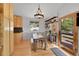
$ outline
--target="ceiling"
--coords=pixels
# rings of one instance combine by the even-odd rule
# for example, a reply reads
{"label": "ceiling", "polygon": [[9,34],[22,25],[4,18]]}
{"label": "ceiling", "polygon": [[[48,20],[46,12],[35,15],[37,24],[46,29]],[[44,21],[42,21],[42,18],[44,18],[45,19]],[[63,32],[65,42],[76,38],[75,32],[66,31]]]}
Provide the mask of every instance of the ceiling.
{"label": "ceiling", "polygon": [[[40,3],[40,7],[42,11],[43,12],[45,17],[43,18],[47,19],[50,18],[54,16],[57,16],[57,13],[58,11],[61,15],[62,13],[60,13],[60,12],[61,10],[66,13],[66,11],[69,12],[67,11],[76,10],[74,9],[79,10],[77,8],[79,5],[79,4],[71,4],[57,3]],[[19,15],[25,17],[34,18],[34,15],[36,12],[39,4],[37,3],[15,3],[13,4],[14,6],[14,13],[15,15]],[[64,10],[62,10],[63,7]],[[74,7],[74,8],[73,9],[73,7]],[[75,9],[75,7],[76,7],[76,8]]]}

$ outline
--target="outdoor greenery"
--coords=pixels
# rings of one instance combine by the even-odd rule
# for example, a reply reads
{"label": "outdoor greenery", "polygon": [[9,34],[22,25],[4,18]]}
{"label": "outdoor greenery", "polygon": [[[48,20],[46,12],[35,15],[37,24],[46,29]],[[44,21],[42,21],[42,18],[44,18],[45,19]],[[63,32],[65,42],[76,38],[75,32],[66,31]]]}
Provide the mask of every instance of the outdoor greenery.
{"label": "outdoor greenery", "polygon": [[33,30],[38,31],[39,29],[39,22],[37,21],[30,21],[30,27],[31,31],[35,31]]}
{"label": "outdoor greenery", "polygon": [[71,17],[63,19],[63,21],[61,23],[61,30],[65,32],[72,32],[73,28],[73,23],[74,25],[73,20],[73,19],[74,18]]}
{"label": "outdoor greenery", "polygon": [[33,27],[39,27],[39,22],[35,21],[30,21],[30,26]]}

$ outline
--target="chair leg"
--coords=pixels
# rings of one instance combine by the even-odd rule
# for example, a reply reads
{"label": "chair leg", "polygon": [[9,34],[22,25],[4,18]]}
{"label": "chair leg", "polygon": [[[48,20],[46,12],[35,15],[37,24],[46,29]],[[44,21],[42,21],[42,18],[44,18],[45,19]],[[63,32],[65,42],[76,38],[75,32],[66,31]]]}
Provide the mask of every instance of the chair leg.
{"label": "chair leg", "polygon": [[45,47],[44,45],[44,50],[46,50],[47,42],[46,44],[46,40],[44,43]]}
{"label": "chair leg", "polygon": [[33,47],[35,52],[37,48],[37,43],[35,39],[34,40]]}
{"label": "chair leg", "polygon": [[41,49],[43,46],[43,41],[41,39]]}

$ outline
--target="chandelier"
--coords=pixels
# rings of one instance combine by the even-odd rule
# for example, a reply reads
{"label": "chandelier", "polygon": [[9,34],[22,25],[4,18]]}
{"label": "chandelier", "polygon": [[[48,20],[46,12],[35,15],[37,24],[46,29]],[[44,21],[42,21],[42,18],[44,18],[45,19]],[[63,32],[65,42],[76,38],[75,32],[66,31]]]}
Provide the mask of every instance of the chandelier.
{"label": "chandelier", "polygon": [[40,4],[37,11],[38,12],[34,14],[34,17],[38,19],[43,19],[44,17],[44,16],[40,8]]}

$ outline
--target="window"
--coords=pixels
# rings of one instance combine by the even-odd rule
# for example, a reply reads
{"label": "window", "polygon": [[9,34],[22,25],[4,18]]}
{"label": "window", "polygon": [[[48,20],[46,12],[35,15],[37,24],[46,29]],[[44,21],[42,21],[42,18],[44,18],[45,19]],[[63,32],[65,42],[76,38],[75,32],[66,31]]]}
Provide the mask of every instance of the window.
{"label": "window", "polygon": [[39,31],[39,22],[37,21],[30,21],[30,30],[33,31]]}
{"label": "window", "polygon": [[62,19],[61,24],[61,41],[62,45],[66,46],[65,47],[66,49],[66,47],[71,49],[72,51],[73,47],[73,31],[74,21],[73,17],[70,17]]}

